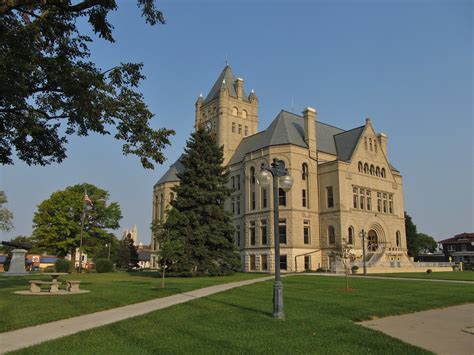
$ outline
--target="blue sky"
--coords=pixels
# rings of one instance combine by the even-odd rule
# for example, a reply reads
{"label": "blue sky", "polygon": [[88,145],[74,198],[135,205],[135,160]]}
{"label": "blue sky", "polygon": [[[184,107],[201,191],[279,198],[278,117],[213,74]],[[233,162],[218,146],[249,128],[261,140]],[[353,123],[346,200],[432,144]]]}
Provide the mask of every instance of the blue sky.
{"label": "blue sky", "polygon": [[299,113],[306,106],[316,107],[319,120],[346,129],[362,125],[371,116],[375,130],[385,132],[389,138],[389,159],[404,175],[405,209],[412,216],[420,231],[441,239],[458,233],[474,231],[473,190],[473,10],[471,1],[289,1],[160,1],[158,5],[167,19],[167,25],[150,27],[140,17],[135,1],[119,1],[119,10],[111,16],[116,43],[110,44],[97,38],[91,47],[94,61],[102,68],[109,68],[120,62],[143,62],[147,78],[140,87],[150,108],[156,115],[152,126],[172,128],[177,132],[165,153],[168,160],[153,171],[143,169],[136,158],[122,156],[120,143],[110,137],[93,135],[86,138],[71,138],[66,162],[45,167],[29,167],[21,162],[1,168],[1,187],[9,197],[8,207],[14,214],[15,229],[0,236],[4,240],[19,235],[30,235],[35,207],[53,192],[77,183],[88,182],[110,191],[111,200],[120,203],[123,212],[122,229],[137,224],[140,242],[150,243],[152,186],[181,153],[194,124],[194,103],[200,93],[206,94],[222,69],[227,58],[236,75],[244,78],[247,92],[253,88],[259,98],[260,130],[265,128],[282,108]]}

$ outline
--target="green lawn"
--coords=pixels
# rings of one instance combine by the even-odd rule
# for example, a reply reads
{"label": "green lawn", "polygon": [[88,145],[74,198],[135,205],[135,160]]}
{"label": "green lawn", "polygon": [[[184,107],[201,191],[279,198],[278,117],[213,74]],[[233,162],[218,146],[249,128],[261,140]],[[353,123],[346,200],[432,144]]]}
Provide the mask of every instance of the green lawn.
{"label": "green lawn", "polygon": [[21,290],[29,290],[28,280],[35,279],[51,280],[48,276],[42,275],[15,277],[0,277],[0,332],[7,331],[84,314],[167,296],[174,294],[217,284],[243,280],[265,276],[261,274],[249,274],[239,273],[232,276],[220,277],[166,278],[166,289],[160,289],[161,281],[155,273],[130,273],[121,272],[115,273],[99,274],[95,273],[78,275],[78,274],[69,275],[61,279],[82,280],[81,289],[91,290],[90,293],[73,295],[43,296],[30,296],[16,295],[12,291]]}
{"label": "green lawn", "polygon": [[398,273],[376,274],[368,274],[368,276],[381,276],[391,277],[414,278],[430,279],[449,280],[472,281],[474,281],[474,271],[459,271],[457,272],[443,272],[421,273]]}
{"label": "green lawn", "polygon": [[470,302],[474,302],[474,288],[470,285],[438,283],[421,283],[393,280],[363,279],[351,278],[350,283],[353,291],[344,291],[344,278],[313,276],[291,276],[283,279],[286,320],[272,319],[272,282],[265,282],[239,288],[127,320],[46,343],[16,352],[20,354],[43,354],[67,351],[68,354],[109,354],[216,353],[261,353],[378,354],[423,354],[427,352],[375,331],[355,324],[356,321]]}

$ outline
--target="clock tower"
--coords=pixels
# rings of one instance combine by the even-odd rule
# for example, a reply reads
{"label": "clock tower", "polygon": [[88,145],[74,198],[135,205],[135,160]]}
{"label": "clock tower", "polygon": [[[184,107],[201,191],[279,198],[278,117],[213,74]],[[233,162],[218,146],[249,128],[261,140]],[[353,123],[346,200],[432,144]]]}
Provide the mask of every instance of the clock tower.
{"label": "clock tower", "polygon": [[201,94],[195,104],[195,128],[202,127],[212,130],[216,133],[219,146],[223,146],[224,154],[224,164],[228,163],[242,139],[258,132],[258,99],[253,90],[247,97],[243,85],[243,79],[235,77],[230,66],[226,65],[208,94],[205,99]]}

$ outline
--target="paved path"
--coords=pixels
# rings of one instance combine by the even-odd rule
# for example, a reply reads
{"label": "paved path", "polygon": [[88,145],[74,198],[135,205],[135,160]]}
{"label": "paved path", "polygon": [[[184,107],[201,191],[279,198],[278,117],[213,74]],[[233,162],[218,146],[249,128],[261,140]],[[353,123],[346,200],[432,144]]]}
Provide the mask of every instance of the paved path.
{"label": "paved path", "polygon": [[9,332],[0,333],[0,354],[16,350],[51,340],[70,335],[97,327],[109,324],[129,318],[138,316],[175,305],[235,288],[255,283],[273,279],[273,275],[271,276],[248,280],[212,286],[170,296],[98,312],[26,328],[24,328]]}
{"label": "paved path", "polygon": [[[474,285],[474,281],[460,280],[451,280],[435,279],[431,279],[400,277],[376,276],[351,275],[349,275],[350,278],[359,279],[359,278],[372,279],[394,280],[409,281],[416,281],[437,282],[450,283],[465,284],[469,284]],[[302,273],[301,275],[319,276],[336,277],[344,277],[344,274],[324,273]]]}
{"label": "paved path", "polygon": [[424,348],[438,354],[461,355],[472,355],[474,351],[474,304],[467,304],[458,306],[419,312],[398,316],[393,316],[375,320],[358,323],[366,327],[380,331],[391,336],[402,340],[410,344]]}

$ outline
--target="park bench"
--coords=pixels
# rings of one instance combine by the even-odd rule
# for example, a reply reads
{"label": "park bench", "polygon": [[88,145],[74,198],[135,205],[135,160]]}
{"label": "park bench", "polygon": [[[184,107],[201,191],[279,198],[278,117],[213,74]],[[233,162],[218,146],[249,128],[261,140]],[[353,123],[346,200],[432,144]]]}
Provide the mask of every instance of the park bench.
{"label": "park bench", "polygon": [[33,293],[40,293],[41,291],[41,286],[45,286],[45,285],[49,286],[49,292],[52,293],[58,293],[61,282],[53,282],[37,280],[31,280],[29,281],[30,285],[30,292]]}
{"label": "park bench", "polygon": [[81,281],[73,280],[67,280],[66,283],[66,290],[70,292],[77,292],[81,290],[79,288]]}

